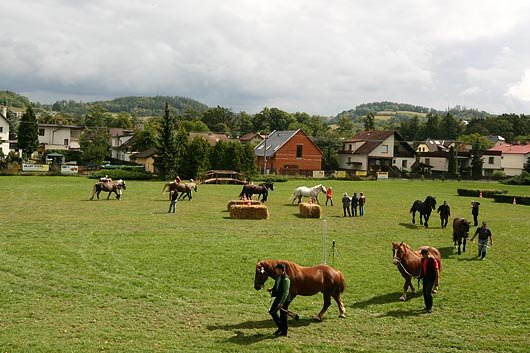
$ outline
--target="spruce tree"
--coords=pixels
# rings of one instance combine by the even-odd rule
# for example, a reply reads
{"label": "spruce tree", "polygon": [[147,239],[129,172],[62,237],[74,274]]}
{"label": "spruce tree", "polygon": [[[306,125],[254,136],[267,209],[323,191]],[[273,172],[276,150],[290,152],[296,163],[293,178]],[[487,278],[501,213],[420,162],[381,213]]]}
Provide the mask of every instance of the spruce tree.
{"label": "spruce tree", "polygon": [[471,165],[471,174],[473,178],[481,178],[482,176],[482,168],[483,164],[482,155],[480,149],[480,145],[478,141],[478,140],[474,143],[473,148],[471,154],[472,154]]}
{"label": "spruce tree", "polygon": [[27,110],[22,116],[19,127],[18,132],[18,147],[23,150],[24,159],[28,159],[33,152],[37,150],[39,144],[38,137],[38,124],[33,110],[31,106],[28,106]]}
{"label": "spruce tree", "polygon": [[155,163],[161,176],[165,179],[174,179],[177,175],[177,164],[178,152],[176,134],[175,130],[177,121],[174,117],[170,115],[168,103],[165,104],[165,114],[160,126],[159,132],[157,154],[155,161]]}
{"label": "spruce tree", "polygon": [[448,168],[448,173],[450,177],[456,177],[457,175],[457,155],[453,146],[451,146],[449,151]]}

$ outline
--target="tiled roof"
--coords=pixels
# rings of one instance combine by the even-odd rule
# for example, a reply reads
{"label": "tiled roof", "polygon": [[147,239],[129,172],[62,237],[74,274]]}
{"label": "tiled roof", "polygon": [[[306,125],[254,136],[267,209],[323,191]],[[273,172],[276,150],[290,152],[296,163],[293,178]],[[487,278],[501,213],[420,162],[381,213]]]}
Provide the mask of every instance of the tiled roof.
{"label": "tiled roof", "polygon": [[270,157],[274,155],[276,151],[295,135],[299,130],[293,131],[273,131],[266,139],[262,141],[256,146],[254,150],[255,150],[256,156],[264,156],[264,148],[266,148],[266,156]]}
{"label": "tiled roof", "polygon": [[130,157],[134,159],[137,158],[146,158],[155,155],[156,153],[157,152],[155,147],[151,147],[141,152],[135,154]]}
{"label": "tiled roof", "polygon": [[504,154],[529,154],[530,152],[530,144],[522,145],[503,144],[503,145],[496,146],[489,149],[488,151],[500,151]]}

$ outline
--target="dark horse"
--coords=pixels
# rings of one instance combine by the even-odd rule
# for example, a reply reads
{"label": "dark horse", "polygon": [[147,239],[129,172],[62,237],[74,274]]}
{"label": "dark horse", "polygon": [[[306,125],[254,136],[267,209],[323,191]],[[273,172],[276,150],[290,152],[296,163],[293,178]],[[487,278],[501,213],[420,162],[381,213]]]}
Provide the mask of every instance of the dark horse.
{"label": "dark horse", "polygon": [[92,195],[90,200],[93,200],[95,194],[99,201],[99,194],[103,191],[108,193],[107,201],[109,199],[111,194],[114,193],[116,194],[116,199],[119,200],[121,199],[122,189],[126,191],[126,186],[125,182],[121,179],[115,181],[97,182],[94,186]]}
{"label": "dark horse", "polygon": [[345,317],[345,307],[340,297],[345,288],[345,280],[341,272],[326,265],[319,265],[311,267],[303,267],[292,262],[280,260],[265,260],[257,263],[254,283],[254,287],[257,291],[262,288],[268,277],[274,278],[278,277],[274,269],[277,264],[281,263],[285,265],[287,274],[291,281],[290,293],[292,300],[298,295],[307,296],[311,296],[321,292],[323,293],[324,303],[322,309],[315,318],[321,321],[331,302],[331,297],[333,297],[339,308],[339,317]]}
{"label": "dark horse", "polygon": [[268,192],[269,190],[273,191],[274,189],[274,183],[269,181],[268,182],[262,183],[258,185],[248,184],[244,185],[242,190],[239,196],[241,200],[245,195],[248,199],[251,199],[253,194],[258,194],[258,202],[261,195],[262,199],[261,202],[266,202],[268,197]]}
{"label": "dark horse", "polygon": [[461,253],[461,246],[463,243],[463,252],[465,252],[467,239],[469,233],[470,225],[469,221],[464,218],[455,218],[453,221],[453,239],[455,248],[458,244],[458,255],[462,254]]}
{"label": "dark horse", "polygon": [[[197,183],[193,182],[193,180],[190,181],[192,182],[186,183],[178,183],[172,182],[164,184],[162,191],[163,193],[167,188],[169,192],[174,191],[176,191],[181,193],[178,199],[182,199],[187,197],[191,201],[193,197],[192,195],[192,191],[197,192]],[[169,194],[169,198],[171,198],[171,194]]]}
{"label": "dark horse", "polygon": [[[439,250],[433,247],[423,246],[414,251],[408,244],[402,242],[400,243],[392,243],[393,249],[393,262],[397,267],[400,273],[405,279],[402,297],[401,295],[400,300],[405,301],[408,288],[410,287],[413,295],[417,292],[412,283],[412,277],[418,278],[420,274],[421,264],[421,257],[420,253],[423,248],[427,248],[430,255],[434,257],[438,261],[440,273],[442,269],[442,258]],[[433,292],[437,291],[439,287],[435,287]]]}
{"label": "dark horse", "polygon": [[428,229],[428,221],[431,214],[432,210],[434,210],[436,205],[436,201],[435,197],[431,196],[427,196],[425,201],[418,200],[414,201],[409,213],[412,213],[412,223],[415,224],[415,214],[417,210],[420,215],[419,220],[420,218],[420,225],[423,225],[424,220],[424,226]]}

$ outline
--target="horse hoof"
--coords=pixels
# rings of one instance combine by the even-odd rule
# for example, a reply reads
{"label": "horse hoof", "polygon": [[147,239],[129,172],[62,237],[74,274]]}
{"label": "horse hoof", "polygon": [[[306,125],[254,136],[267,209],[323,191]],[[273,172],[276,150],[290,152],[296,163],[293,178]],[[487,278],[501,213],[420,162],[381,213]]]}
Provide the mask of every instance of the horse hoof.
{"label": "horse hoof", "polygon": [[406,297],[402,296],[398,299],[400,299],[400,301],[405,301],[406,299]]}
{"label": "horse hoof", "polygon": [[339,318],[346,318],[346,315],[345,314],[341,314],[340,313]]}
{"label": "horse hoof", "polygon": [[317,315],[313,318],[317,321],[322,321],[322,319]]}

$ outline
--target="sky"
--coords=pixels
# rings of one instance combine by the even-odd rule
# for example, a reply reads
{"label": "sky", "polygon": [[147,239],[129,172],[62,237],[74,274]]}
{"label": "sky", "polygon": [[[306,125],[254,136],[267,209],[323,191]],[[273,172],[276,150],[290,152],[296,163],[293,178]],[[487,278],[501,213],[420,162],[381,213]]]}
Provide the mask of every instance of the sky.
{"label": "sky", "polygon": [[507,113],[530,114],[530,1],[466,0],[378,0],[272,0],[262,1],[240,0],[209,0],[193,1],[171,0],[1,0],[0,5],[0,89],[13,91],[28,97],[32,102],[51,103],[65,98],[86,102],[128,96],[178,96],[191,98],[213,107],[218,105],[238,112],[257,113],[265,107],[275,107],[288,112],[304,112],[316,115],[332,116],[363,103],[386,101],[405,103],[443,110],[458,105],[497,114]]}

